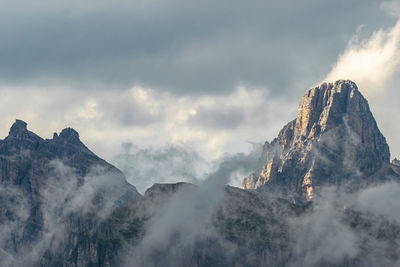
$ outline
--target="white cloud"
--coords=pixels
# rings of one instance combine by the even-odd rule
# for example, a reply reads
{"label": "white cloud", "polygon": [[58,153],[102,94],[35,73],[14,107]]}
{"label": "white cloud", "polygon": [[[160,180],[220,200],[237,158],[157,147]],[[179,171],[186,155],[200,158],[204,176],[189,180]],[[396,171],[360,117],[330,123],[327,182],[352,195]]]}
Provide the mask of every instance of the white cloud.
{"label": "white cloud", "polygon": [[395,223],[400,223],[400,208],[397,199],[400,195],[400,184],[392,182],[390,183],[382,184],[375,187],[368,188],[363,191],[359,193],[356,202],[357,207],[363,211],[378,215],[390,220]]}
{"label": "white cloud", "polygon": [[359,40],[358,36],[353,37],[344,53],[340,57],[330,72],[325,79],[327,81],[334,81],[340,79],[349,79],[355,81],[358,85],[361,91],[368,96],[372,97],[382,92],[389,81],[400,66],[400,22],[397,22],[395,26],[386,30],[381,29],[374,33],[366,40]]}

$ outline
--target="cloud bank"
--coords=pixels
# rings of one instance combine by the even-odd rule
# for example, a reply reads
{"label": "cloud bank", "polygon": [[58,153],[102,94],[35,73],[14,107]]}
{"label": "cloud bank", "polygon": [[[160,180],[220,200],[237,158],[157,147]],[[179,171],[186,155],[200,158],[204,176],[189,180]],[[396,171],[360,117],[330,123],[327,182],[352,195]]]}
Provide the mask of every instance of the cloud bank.
{"label": "cloud bank", "polygon": [[150,88],[134,87],[127,91],[106,91],[102,92],[72,91],[64,89],[54,91],[38,88],[20,90],[4,87],[0,92],[2,101],[16,105],[1,105],[0,110],[4,115],[0,121],[2,135],[6,137],[10,125],[18,118],[25,120],[29,125],[30,129],[44,137],[51,137],[53,132],[66,127],[72,127],[78,131],[82,139],[95,153],[108,160],[112,160],[116,154],[120,153],[120,147],[122,143],[131,143],[137,145],[142,149],[169,146],[186,147],[197,152],[202,157],[212,160],[220,157],[225,153],[235,153],[241,151],[250,151],[251,147],[246,141],[263,142],[266,138],[273,138],[283,124],[295,115],[295,106],[291,106],[288,101],[277,102],[262,88],[253,88],[239,87],[233,92],[226,95],[216,96],[175,96],[168,93],[160,93]]}
{"label": "cloud bank", "polygon": [[32,2],[28,0],[15,1],[4,0],[0,12],[0,35],[2,40],[0,44],[0,80],[7,85],[53,87],[62,85],[83,89],[89,88],[107,90],[112,88],[127,89],[135,85],[139,85],[180,95],[212,95],[230,92],[241,83],[272,88],[275,94],[287,93],[307,87],[329,70],[329,65],[359,25],[366,24],[371,31],[383,24],[387,24],[385,14],[379,10],[379,0],[337,1],[333,2],[310,0],[300,2],[286,1],[235,1],[225,0],[216,2],[211,0],[197,1],[172,0],[167,2],[151,0],[102,2],[90,0],[84,3],[63,0],[55,2],[44,0]]}
{"label": "cloud bank", "polygon": [[382,93],[394,75],[398,73],[400,66],[400,20],[395,26],[386,30],[382,29],[374,33],[367,39],[360,40],[358,35],[353,37],[345,51],[339,58],[331,71],[324,80],[333,81],[340,79],[352,79],[366,95],[371,98]]}

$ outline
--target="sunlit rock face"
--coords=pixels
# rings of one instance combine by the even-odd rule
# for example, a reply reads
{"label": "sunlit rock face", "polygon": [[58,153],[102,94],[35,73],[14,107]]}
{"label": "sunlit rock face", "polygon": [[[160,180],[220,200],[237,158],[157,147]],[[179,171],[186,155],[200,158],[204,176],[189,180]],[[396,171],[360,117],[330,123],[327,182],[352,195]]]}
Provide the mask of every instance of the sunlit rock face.
{"label": "sunlit rock face", "polygon": [[324,83],[317,87],[310,89],[302,98],[299,105],[297,118],[286,125],[272,142],[265,142],[262,158],[263,167],[244,179],[242,185],[242,189],[265,189],[289,194],[302,199],[308,200],[312,199],[315,189],[323,185],[340,185],[349,183],[355,186],[373,182],[375,175],[385,164],[389,165],[390,157],[389,148],[384,137],[378,128],[377,124],[371,112],[367,101],[362,95],[354,82],[346,80],[340,80],[333,83]]}

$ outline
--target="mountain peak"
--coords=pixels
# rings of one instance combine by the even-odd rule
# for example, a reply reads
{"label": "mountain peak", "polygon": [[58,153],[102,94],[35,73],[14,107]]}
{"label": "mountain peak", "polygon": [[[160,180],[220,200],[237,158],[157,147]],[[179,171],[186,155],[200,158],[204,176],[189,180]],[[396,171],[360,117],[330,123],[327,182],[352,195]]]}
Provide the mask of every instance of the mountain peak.
{"label": "mountain peak", "polygon": [[14,136],[16,137],[22,133],[27,132],[27,123],[21,120],[17,119],[16,120],[11,127],[9,133],[10,136]]}
{"label": "mountain peak", "polygon": [[79,137],[79,133],[75,130],[72,128],[68,128],[70,127],[63,129],[58,137],[59,138],[71,141],[80,141]]}
{"label": "mountain peak", "polygon": [[390,158],[389,148],[384,137],[380,131],[369,108],[368,101],[364,98],[354,82],[347,80],[339,80],[333,83],[324,83],[307,91],[300,101],[297,118],[285,126],[271,143],[265,143],[262,159],[265,163],[262,168],[243,180],[242,186],[244,189],[267,188],[274,190],[278,188],[297,194],[303,198],[311,199],[315,187],[332,184],[339,185],[347,183],[351,180],[367,180],[385,164],[389,164]]}
{"label": "mountain peak", "polygon": [[300,136],[312,137],[337,126],[343,122],[343,117],[358,117],[366,115],[371,116],[367,100],[362,95],[359,91],[355,83],[349,80],[339,80],[334,83],[324,83],[319,86],[310,89],[302,98],[299,105],[295,128],[296,134]]}
{"label": "mountain peak", "polygon": [[41,140],[41,138],[32,132],[27,129],[27,123],[21,120],[17,119],[16,120],[13,124],[10,129],[9,134],[7,138],[13,138],[27,140],[33,141],[37,141]]}
{"label": "mountain peak", "polygon": [[65,145],[69,146],[78,147],[82,148],[87,151],[90,151],[82,142],[80,139],[79,133],[75,130],[73,128],[67,127],[69,128],[64,128],[59,134],[55,133],[54,132],[52,141],[59,145],[60,145],[65,148]]}

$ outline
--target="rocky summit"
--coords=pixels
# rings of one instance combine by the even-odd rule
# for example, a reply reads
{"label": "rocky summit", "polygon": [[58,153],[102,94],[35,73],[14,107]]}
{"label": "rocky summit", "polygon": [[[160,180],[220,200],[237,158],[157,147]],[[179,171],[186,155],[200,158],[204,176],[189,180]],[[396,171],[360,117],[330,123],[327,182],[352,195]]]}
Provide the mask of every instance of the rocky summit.
{"label": "rocky summit", "polygon": [[[242,189],[254,189],[274,191],[303,200],[311,200],[317,189],[325,185],[346,185],[348,189],[353,189],[384,180],[394,175],[390,167],[390,154],[388,144],[379,129],[366,100],[358,89],[354,82],[347,80],[340,80],[333,83],[324,83],[308,91],[302,98],[299,104],[297,118],[286,125],[272,142],[265,142],[263,149],[263,154],[261,158],[262,167],[243,180]],[[379,172],[379,178],[375,177]]]}
{"label": "rocky summit", "polygon": [[[59,254],[50,257],[52,251],[48,249],[52,246],[58,227],[64,228],[68,226],[74,225],[73,232],[82,231],[82,227],[88,227],[80,217],[73,216],[78,211],[100,214],[107,209],[135,202],[140,196],[135,187],[126,182],[125,178],[121,171],[97,156],[80,141],[78,133],[71,128],[64,129],[60,134],[54,134],[53,139],[44,139],[27,129],[27,123],[21,120],[17,120],[10,128],[9,134],[4,140],[0,140],[0,200],[2,204],[0,210],[0,266],[30,266],[29,262],[36,260],[42,261],[42,265],[60,266],[53,259],[60,258]],[[99,257],[106,262],[98,252],[97,241],[86,240],[91,244],[91,249],[85,251],[85,255],[74,254],[74,250],[80,251],[78,239],[64,247],[70,261],[81,262],[88,262]],[[36,254],[43,255],[37,258]],[[44,257],[45,253],[50,259]]]}

